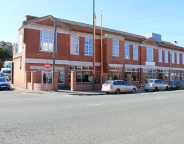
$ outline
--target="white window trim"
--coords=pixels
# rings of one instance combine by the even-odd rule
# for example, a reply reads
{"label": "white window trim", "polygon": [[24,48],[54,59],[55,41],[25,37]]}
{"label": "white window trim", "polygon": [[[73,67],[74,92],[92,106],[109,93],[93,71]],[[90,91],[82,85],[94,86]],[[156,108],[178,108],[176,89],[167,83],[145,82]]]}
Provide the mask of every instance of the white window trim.
{"label": "white window trim", "polygon": [[182,63],[184,66],[184,52],[182,55]]}
{"label": "white window trim", "polygon": [[[42,50],[40,45],[39,43],[39,50],[40,52],[44,52],[53,53],[54,47],[54,37],[53,40],[53,50],[52,51],[46,50]],[[41,38],[41,33],[42,32],[44,31],[53,33],[54,35],[54,32],[52,31],[44,30],[40,30],[40,42],[41,44],[41,39],[43,40],[43,38]],[[57,32],[56,35],[56,48],[55,52],[57,52]],[[43,36],[42,35],[42,37],[43,37]]]}
{"label": "white window trim", "polygon": [[180,64],[180,53],[177,53],[176,56],[177,56],[176,63],[179,64]]}
{"label": "white window trim", "polygon": [[[79,50],[80,45],[79,47],[80,41],[80,37],[75,35],[71,35],[70,40],[70,54],[75,55],[79,55],[80,51],[79,53],[80,48]],[[78,39],[78,53],[73,53],[72,50],[72,38],[73,36],[77,38],[75,39]],[[76,42],[75,44],[77,44]]]}
{"label": "white window trim", "polygon": [[[120,40],[114,39],[112,41],[112,56],[117,57],[119,57],[119,41]],[[116,51],[117,49],[118,53],[117,51],[118,54],[116,54],[118,55],[114,54],[114,49]],[[117,41],[118,45],[114,45],[114,40],[116,44]]]}
{"label": "white window trim", "polygon": [[[84,44],[84,55],[87,56],[92,56],[93,54],[93,39],[92,38],[88,37],[85,37]],[[85,40],[88,39],[88,41],[91,39],[92,41],[92,47],[91,45],[92,49],[92,54],[89,54],[89,43],[88,44],[88,54],[86,54],[86,45]]]}
{"label": "white window trim", "polygon": [[[124,53],[124,59],[130,59],[130,45],[129,44],[125,44]],[[127,56],[126,54],[126,50],[128,54]]]}
{"label": "white window trim", "polygon": [[174,64],[175,64],[175,52],[171,52],[171,63]]}
{"label": "white window trim", "polygon": [[[147,59],[146,57],[147,61],[154,61],[153,57],[154,59],[154,52],[153,48],[147,47],[146,54]],[[151,59],[152,60],[148,59],[148,49],[151,49],[152,50],[152,54]]]}
{"label": "white window trim", "polygon": [[[133,60],[138,60],[139,59],[138,54],[139,54],[138,46],[137,45],[133,45]],[[135,51],[135,48],[136,48],[136,51]],[[136,57],[135,57],[135,54],[136,54]],[[137,53],[136,53],[137,52]]]}
{"label": "white window trim", "polygon": [[159,49],[158,52],[158,62],[162,62],[162,50]]}
{"label": "white window trim", "polygon": [[[168,51],[164,51],[164,62],[167,63],[168,63]],[[167,62],[166,59],[166,55],[167,57]]]}

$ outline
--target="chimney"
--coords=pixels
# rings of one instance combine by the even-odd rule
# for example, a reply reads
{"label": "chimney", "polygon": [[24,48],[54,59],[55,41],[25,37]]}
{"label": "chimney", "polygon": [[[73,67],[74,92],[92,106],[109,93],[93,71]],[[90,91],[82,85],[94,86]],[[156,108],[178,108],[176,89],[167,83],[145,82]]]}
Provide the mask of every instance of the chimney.
{"label": "chimney", "polygon": [[38,18],[38,17],[27,15],[26,16],[26,21],[29,20],[33,19]]}

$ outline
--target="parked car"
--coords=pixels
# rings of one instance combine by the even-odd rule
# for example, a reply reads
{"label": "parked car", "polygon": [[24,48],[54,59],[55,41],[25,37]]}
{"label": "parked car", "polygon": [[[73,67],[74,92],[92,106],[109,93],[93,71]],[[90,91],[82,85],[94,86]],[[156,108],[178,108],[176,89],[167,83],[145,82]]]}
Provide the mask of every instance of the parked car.
{"label": "parked car", "polygon": [[4,77],[4,73],[0,71],[0,77]]}
{"label": "parked car", "polygon": [[9,80],[10,75],[11,73],[11,69],[9,68],[1,68],[1,71],[4,75],[5,79]]}
{"label": "parked car", "polygon": [[169,85],[167,83],[160,79],[147,79],[144,84],[144,89],[145,91],[152,90],[156,91],[163,90],[169,90]]}
{"label": "parked car", "polygon": [[169,85],[169,88],[172,89],[178,90],[179,89],[184,89],[184,81],[174,80],[175,81],[171,81]]}
{"label": "parked car", "polygon": [[4,77],[0,77],[0,89],[5,89],[10,90],[10,83],[7,81],[6,80]]}
{"label": "parked car", "polygon": [[137,87],[128,83],[128,82],[121,80],[109,80],[105,82],[102,86],[102,91],[107,93],[107,94],[111,93],[115,93],[118,94],[122,92],[130,92],[135,93],[137,91]]}

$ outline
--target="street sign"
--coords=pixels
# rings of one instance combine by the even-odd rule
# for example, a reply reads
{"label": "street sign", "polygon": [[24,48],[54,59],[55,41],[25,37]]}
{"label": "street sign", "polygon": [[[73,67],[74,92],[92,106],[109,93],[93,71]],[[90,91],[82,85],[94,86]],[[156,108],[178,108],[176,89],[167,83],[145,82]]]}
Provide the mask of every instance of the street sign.
{"label": "street sign", "polygon": [[50,68],[50,64],[47,62],[46,61],[45,65],[44,65],[46,69],[49,69]]}

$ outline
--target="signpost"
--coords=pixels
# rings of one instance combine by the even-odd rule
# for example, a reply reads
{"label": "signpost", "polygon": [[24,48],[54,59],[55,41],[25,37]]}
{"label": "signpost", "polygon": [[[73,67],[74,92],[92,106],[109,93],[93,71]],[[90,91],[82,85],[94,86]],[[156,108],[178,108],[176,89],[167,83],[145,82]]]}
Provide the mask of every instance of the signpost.
{"label": "signpost", "polygon": [[50,67],[50,65],[47,61],[44,66],[45,66],[46,70],[46,89],[48,92],[48,83],[47,85],[48,81],[48,71],[47,71]]}

